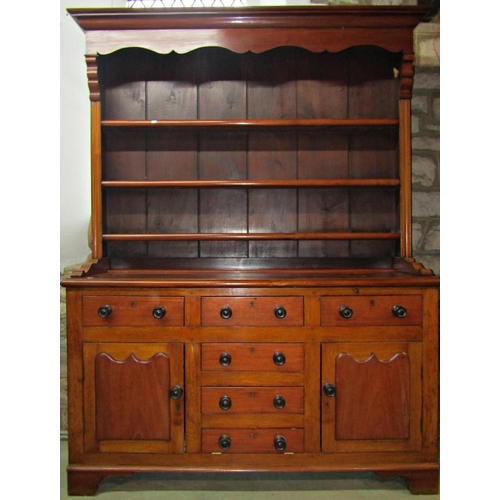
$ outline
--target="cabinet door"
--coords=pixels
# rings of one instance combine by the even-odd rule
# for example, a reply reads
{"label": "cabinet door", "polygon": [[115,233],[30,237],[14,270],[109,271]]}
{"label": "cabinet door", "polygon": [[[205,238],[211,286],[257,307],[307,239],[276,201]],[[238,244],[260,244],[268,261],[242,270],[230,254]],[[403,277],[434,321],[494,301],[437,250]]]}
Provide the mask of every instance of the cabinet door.
{"label": "cabinet door", "polygon": [[422,356],[420,343],[376,343],[342,344],[324,343],[322,349],[322,450],[326,452],[419,451],[421,443],[421,398],[422,394],[421,371]]}
{"label": "cabinet door", "polygon": [[133,344],[98,343],[84,345],[85,451],[149,453],[183,453],[184,440],[183,345],[179,343],[164,344]]}

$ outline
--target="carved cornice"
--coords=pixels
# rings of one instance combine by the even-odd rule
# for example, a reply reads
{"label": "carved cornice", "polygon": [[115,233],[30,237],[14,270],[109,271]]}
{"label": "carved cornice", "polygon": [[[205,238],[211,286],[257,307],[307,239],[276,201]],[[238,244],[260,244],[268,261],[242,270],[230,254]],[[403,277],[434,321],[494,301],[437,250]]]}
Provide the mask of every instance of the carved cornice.
{"label": "carved cornice", "polygon": [[90,93],[90,101],[100,101],[100,91],[98,79],[97,59],[97,55],[87,55],[85,56],[87,67],[87,72],[88,82]]}
{"label": "carved cornice", "polygon": [[[107,54],[130,46],[148,49],[160,53],[184,53],[203,47],[223,47],[238,53],[250,52],[259,53],[280,46],[297,46],[316,52],[328,51],[335,52],[362,45],[376,45],[392,52],[411,52],[413,48],[413,30],[426,14],[429,7],[421,6],[387,7],[352,6],[348,7],[331,6],[327,7],[310,7],[219,9],[71,9],[67,10],[86,33],[87,54]],[[259,29],[259,36],[255,36],[255,29]]]}
{"label": "carved cornice", "polygon": [[404,53],[402,59],[400,77],[400,99],[411,99],[412,93],[413,82],[414,72],[414,53]]}
{"label": "carved cornice", "polygon": [[272,29],[289,28],[324,28],[328,27],[376,29],[413,28],[429,15],[429,6],[357,6],[319,6],[257,7],[228,8],[154,9],[107,8],[72,8],[67,10],[85,32],[108,30],[189,29],[268,28]]}

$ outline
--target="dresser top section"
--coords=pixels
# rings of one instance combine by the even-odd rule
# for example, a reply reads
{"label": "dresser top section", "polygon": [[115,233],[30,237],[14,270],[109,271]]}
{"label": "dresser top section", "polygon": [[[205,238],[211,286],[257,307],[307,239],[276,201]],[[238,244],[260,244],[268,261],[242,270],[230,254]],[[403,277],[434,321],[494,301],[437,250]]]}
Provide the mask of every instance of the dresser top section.
{"label": "dresser top section", "polygon": [[[298,6],[294,7],[267,7],[183,9],[67,9],[86,34],[87,44],[87,54],[105,54],[127,47],[141,47],[161,53],[177,52],[184,53],[201,47],[218,46],[240,53],[249,51],[260,52],[280,46],[299,46],[315,52],[328,51],[339,51],[356,45],[377,45],[393,52],[413,52],[413,29],[421,22],[427,20],[431,12],[430,6]],[[260,36],[255,36],[255,29],[260,29]]]}

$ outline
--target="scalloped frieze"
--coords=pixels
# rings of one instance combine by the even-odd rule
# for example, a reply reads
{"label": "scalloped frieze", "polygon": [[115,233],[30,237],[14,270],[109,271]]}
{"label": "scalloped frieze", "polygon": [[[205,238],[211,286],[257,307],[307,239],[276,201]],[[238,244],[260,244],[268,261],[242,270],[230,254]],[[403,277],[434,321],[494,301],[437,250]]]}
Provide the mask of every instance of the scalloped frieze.
{"label": "scalloped frieze", "polygon": [[87,35],[87,53],[104,55],[128,47],[136,47],[148,49],[162,54],[173,52],[181,54],[203,47],[218,47],[225,48],[237,53],[253,52],[258,53],[284,46],[304,48],[313,52],[337,52],[356,46],[377,46],[392,52],[413,52],[413,39],[411,33],[404,30],[397,36],[389,36],[386,30],[368,30],[357,28],[327,28],[319,30],[308,28],[298,29],[241,28],[237,29],[216,30],[212,29],[184,30],[180,29],[154,30],[90,31]]}
{"label": "scalloped frieze", "polygon": [[409,356],[404,352],[400,352],[396,353],[389,358],[385,359],[381,358],[376,354],[372,352],[369,356],[363,359],[357,359],[350,353],[344,352],[339,353],[337,360],[347,355],[353,361],[359,363],[370,363],[370,362],[374,363],[378,362],[387,364],[392,362],[396,360],[400,356]]}
{"label": "scalloped frieze", "polygon": [[163,358],[168,361],[168,357],[165,353],[159,352],[147,359],[143,360],[137,357],[133,352],[124,359],[117,359],[108,353],[106,352],[102,352],[97,355],[96,360],[96,364],[101,357],[107,358],[110,362],[120,364],[134,363],[145,364],[153,363],[158,358]]}

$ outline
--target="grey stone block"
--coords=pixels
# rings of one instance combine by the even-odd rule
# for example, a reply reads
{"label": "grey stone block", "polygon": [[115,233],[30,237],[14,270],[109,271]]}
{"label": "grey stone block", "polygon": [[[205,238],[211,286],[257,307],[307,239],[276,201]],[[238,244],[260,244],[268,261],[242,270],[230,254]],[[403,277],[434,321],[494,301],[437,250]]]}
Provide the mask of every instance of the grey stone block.
{"label": "grey stone block", "polygon": [[440,197],[439,192],[422,192],[418,191],[413,193],[412,200],[412,212],[414,217],[438,217],[440,212]]}
{"label": "grey stone block", "polygon": [[423,250],[428,251],[439,251],[440,247],[440,227],[439,222],[431,226],[428,230],[425,236],[423,246]]}
{"label": "grey stone block", "polygon": [[67,431],[68,429],[68,412],[67,407],[61,407],[60,410],[60,430],[63,431]]}
{"label": "grey stone block", "polygon": [[440,118],[440,98],[438,97],[432,99],[432,111],[434,119],[439,120]]}
{"label": "grey stone block", "polygon": [[418,116],[414,115],[412,115],[411,120],[411,131],[413,135],[416,134],[418,134],[420,130],[420,120]]}
{"label": "grey stone block", "polygon": [[440,147],[440,142],[439,138],[431,137],[414,137],[412,140],[412,146],[413,150],[422,150],[435,151],[439,151]]}
{"label": "grey stone block", "polygon": [[412,158],[412,183],[427,187],[433,186],[437,173],[437,166],[432,158],[426,156],[414,155]]}
{"label": "grey stone block", "polygon": [[440,74],[438,70],[430,71],[418,71],[418,69],[415,73],[413,90],[424,89],[440,89]]}
{"label": "grey stone block", "polygon": [[423,227],[421,223],[419,222],[416,222],[412,223],[412,246],[414,250],[418,248],[419,248],[423,235]]}
{"label": "grey stone block", "polygon": [[426,95],[415,95],[412,97],[411,104],[411,109],[412,113],[420,113],[427,114],[429,109],[428,100],[428,96]]}

